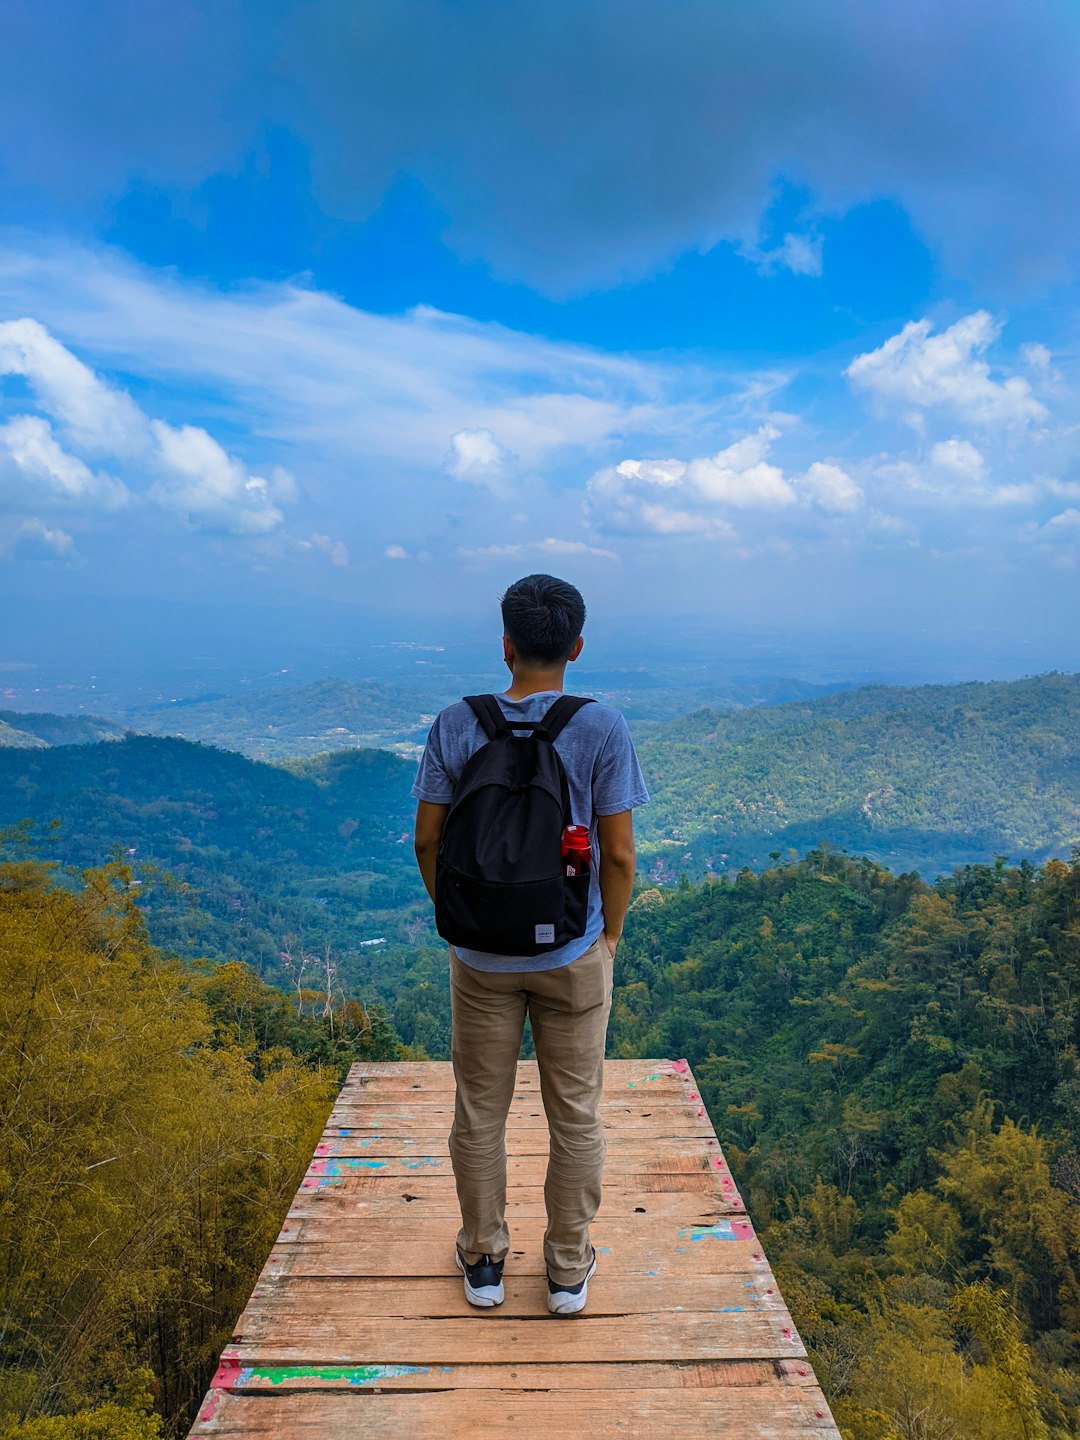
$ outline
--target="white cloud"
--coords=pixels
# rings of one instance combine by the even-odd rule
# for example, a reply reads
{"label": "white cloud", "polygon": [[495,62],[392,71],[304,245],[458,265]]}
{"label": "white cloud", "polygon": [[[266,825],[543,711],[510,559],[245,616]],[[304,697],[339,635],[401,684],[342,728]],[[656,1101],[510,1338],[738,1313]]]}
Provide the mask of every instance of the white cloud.
{"label": "white cloud", "polygon": [[150,489],[150,496],[163,506],[183,514],[198,527],[240,536],[266,535],[282,523],[283,514],[273,503],[272,482],[250,473],[201,427],[186,425],[176,428],[161,421],[153,421],[151,426],[163,477]]}
{"label": "white cloud", "polygon": [[40,408],[59,423],[71,441],[80,449],[117,456],[134,453],[146,444],[147,419],[127,394],[106,384],[34,319],[27,318],[0,323],[0,374],[24,376],[36,397]]}
{"label": "white cloud", "polygon": [[854,390],[869,393],[875,400],[907,412],[905,418],[917,425],[924,411],[942,409],[976,425],[1024,425],[1046,418],[1047,410],[1033,395],[1029,381],[1015,375],[999,381],[992,378],[990,364],[981,358],[999,334],[1000,327],[985,310],[971,314],[935,336],[930,319],[910,322],[878,349],[855,357],[845,372]]}
{"label": "white cloud", "polygon": [[488,489],[495,494],[504,494],[507,488],[507,469],[513,459],[510,453],[499,443],[491,429],[481,428],[460,430],[452,436],[446,463],[449,473],[458,481]]}
{"label": "white cloud", "polygon": [[770,250],[758,244],[740,246],[740,253],[763,273],[768,274],[781,267],[801,276],[820,276],[823,272],[823,241],[821,236],[809,234],[787,233],[780,244]]}
{"label": "white cloud", "polygon": [[618,554],[612,550],[594,546],[582,541],[575,541],[548,537],[543,539],[503,544],[496,544],[480,547],[459,547],[458,552],[463,558],[478,559],[522,556],[531,553],[565,556],[589,556],[611,560],[619,560]]}
{"label": "white cloud", "polygon": [[1039,372],[1048,373],[1052,357],[1050,350],[1044,345],[1038,342],[1025,344],[1020,347],[1020,353],[1026,364]]}
{"label": "white cloud", "polygon": [[836,514],[850,513],[859,507],[863,498],[861,487],[841,468],[831,463],[814,462],[797,483],[798,492],[806,495],[824,511]]}
{"label": "white cloud", "polygon": [[156,475],[146,497],[164,508],[182,514],[197,528],[245,537],[265,536],[280,526],[284,517],[277,505],[298,498],[294,478],[279,465],[272,468],[268,479],[251,472],[199,425],[176,426],[147,417],[127,394],[110,386],[34,319],[0,323],[0,373],[25,377],[41,409],[59,425],[71,449],[65,449],[43,415],[17,415],[0,427],[0,501],[35,507],[42,504],[94,511],[114,510],[132,498],[132,490],[112,475],[92,470],[82,455],[103,455],[140,477]]}
{"label": "white cloud", "polygon": [[47,420],[38,416],[20,415],[0,426],[0,505],[22,509],[43,506],[108,512],[119,508],[130,498],[124,484],[107,474],[92,471],[82,460],[64,450],[55,437]]}
{"label": "white cloud", "polygon": [[853,511],[861,502],[862,490],[850,476],[834,463],[814,462],[799,480],[790,479],[767,458],[780,431],[767,424],[711,456],[686,461],[629,459],[595,473],[586,486],[586,513],[595,528],[661,535],[699,535],[705,538],[729,538],[735,533],[726,511],[778,513],[812,506],[833,514]]}
{"label": "white cloud", "polygon": [[325,534],[314,533],[305,541],[301,542],[302,547],[319,551],[327,555],[333,566],[340,568],[347,568],[350,563],[350,557],[348,549],[344,543]]}
{"label": "white cloud", "polygon": [[877,467],[876,474],[900,493],[919,500],[946,506],[989,509],[1034,503],[1045,492],[1056,486],[1056,482],[1034,479],[998,483],[993,480],[984,454],[968,440],[955,438],[933,444],[925,459],[914,461],[906,459],[888,460]]}
{"label": "white cloud", "polygon": [[402,546],[398,544],[392,544],[384,548],[384,557],[390,560],[404,560],[409,558],[409,552]]}
{"label": "white cloud", "polygon": [[51,528],[38,518],[31,518],[20,523],[0,544],[0,550],[7,552],[18,548],[30,551],[43,551],[52,556],[65,557],[75,555],[75,544],[72,536],[59,528]]}

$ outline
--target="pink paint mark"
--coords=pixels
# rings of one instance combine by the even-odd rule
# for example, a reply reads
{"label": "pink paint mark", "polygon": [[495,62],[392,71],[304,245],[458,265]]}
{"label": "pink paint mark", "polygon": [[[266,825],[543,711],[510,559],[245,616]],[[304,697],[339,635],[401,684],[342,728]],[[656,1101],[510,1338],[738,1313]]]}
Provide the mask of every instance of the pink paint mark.
{"label": "pink paint mark", "polygon": [[712,1162],[715,1168],[719,1169],[723,1169],[723,1163],[719,1157],[713,1157]]}
{"label": "pink paint mark", "polygon": [[689,1070],[688,1061],[684,1058],[674,1061],[674,1068],[677,1073],[684,1074]]}
{"label": "pink paint mark", "polygon": [[735,1233],[737,1239],[743,1239],[750,1240],[754,1238],[754,1233],[752,1225],[747,1221],[733,1220],[732,1222]]}
{"label": "pink paint mark", "polygon": [[215,1373],[210,1383],[210,1389],[232,1388],[241,1368],[240,1361],[232,1357],[223,1356]]}
{"label": "pink paint mark", "polygon": [[791,1332],[790,1327],[782,1327],[782,1334],[787,1338],[791,1338]]}
{"label": "pink paint mark", "polygon": [[799,1367],[797,1373],[801,1376],[806,1376],[808,1372],[805,1368]]}
{"label": "pink paint mark", "polygon": [[225,1392],[221,1389],[211,1390],[197,1417],[200,1422],[209,1421],[213,1419],[220,1404],[222,1397]]}
{"label": "pink paint mark", "polygon": [[698,1117],[702,1117],[706,1116],[706,1111],[704,1107],[699,1107],[696,1113]]}
{"label": "pink paint mark", "polygon": [[770,1295],[774,1293],[774,1289],[771,1287],[766,1287],[766,1293]]}
{"label": "pink paint mark", "polygon": [[820,1410],[816,1410],[815,1414],[817,1418],[825,1418],[825,1412]]}
{"label": "pink paint mark", "polygon": [[318,1188],[318,1180],[315,1178],[305,1178],[301,1184],[301,1189],[309,1190]]}
{"label": "pink paint mark", "polygon": [[316,1156],[324,1156],[330,1153],[331,1148],[330,1144],[323,1142],[318,1145],[314,1152]]}
{"label": "pink paint mark", "polygon": [[700,1099],[700,1094],[696,1090],[694,1091],[688,1092],[688,1099],[692,1101],[696,1101]]}

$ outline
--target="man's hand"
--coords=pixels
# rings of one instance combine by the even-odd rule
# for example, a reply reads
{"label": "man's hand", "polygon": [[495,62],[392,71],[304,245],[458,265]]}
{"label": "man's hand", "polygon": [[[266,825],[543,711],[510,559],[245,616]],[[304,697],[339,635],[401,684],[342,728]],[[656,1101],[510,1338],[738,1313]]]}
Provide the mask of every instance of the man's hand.
{"label": "man's hand", "polygon": [[450,806],[446,804],[436,804],[422,800],[418,802],[415,827],[414,848],[421,875],[432,902],[435,900],[435,879],[436,859],[439,850],[443,826]]}
{"label": "man's hand", "polygon": [[633,834],[632,811],[628,810],[614,815],[598,817],[598,842],[600,853],[600,866],[599,877],[603,910],[605,938],[613,958],[621,937],[623,923],[632,892],[636,868],[636,855]]}

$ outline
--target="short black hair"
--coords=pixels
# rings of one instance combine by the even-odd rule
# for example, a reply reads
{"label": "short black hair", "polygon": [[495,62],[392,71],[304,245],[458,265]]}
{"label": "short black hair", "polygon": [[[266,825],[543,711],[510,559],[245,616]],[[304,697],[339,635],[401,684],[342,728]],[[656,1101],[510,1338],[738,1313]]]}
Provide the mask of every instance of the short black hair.
{"label": "short black hair", "polygon": [[534,574],[522,578],[510,586],[501,598],[501,610],[505,632],[522,659],[549,664],[567,660],[584,626],[586,608],[580,592],[568,582],[546,574]]}

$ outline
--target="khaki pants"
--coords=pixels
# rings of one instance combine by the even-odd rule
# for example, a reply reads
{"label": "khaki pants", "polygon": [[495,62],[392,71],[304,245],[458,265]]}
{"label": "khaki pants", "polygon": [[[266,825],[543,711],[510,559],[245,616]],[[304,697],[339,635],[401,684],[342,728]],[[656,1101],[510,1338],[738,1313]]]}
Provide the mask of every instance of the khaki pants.
{"label": "khaki pants", "polygon": [[557,1283],[575,1285],[585,1277],[591,1260],[589,1225],[599,1207],[605,1144],[599,1108],[607,1027],[611,1003],[613,960],[603,934],[579,959],[550,971],[482,973],[463,964],[451,948],[452,1055],[456,1084],[455,1113],[449,1144],[462,1218],[456,1244],[467,1262],[475,1263],[483,1253],[502,1260],[509,1252],[509,1233],[505,1218],[506,1186],[505,1121],[513,1096],[526,1013],[530,1018],[551,1145],[544,1190],[548,1222],[543,1247],[548,1272]]}

